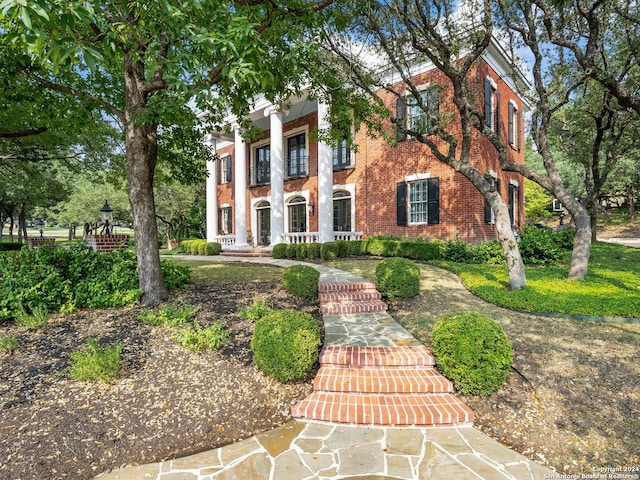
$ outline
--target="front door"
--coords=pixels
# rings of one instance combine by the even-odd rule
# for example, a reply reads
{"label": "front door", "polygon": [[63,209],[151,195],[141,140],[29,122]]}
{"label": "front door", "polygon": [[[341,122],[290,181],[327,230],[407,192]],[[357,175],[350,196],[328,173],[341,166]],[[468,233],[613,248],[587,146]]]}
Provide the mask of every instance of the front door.
{"label": "front door", "polygon": [[263,246],[268,246],[271,240],[270,217],[270,208],[261,208],[257,210],[258,234],[258,245]]}

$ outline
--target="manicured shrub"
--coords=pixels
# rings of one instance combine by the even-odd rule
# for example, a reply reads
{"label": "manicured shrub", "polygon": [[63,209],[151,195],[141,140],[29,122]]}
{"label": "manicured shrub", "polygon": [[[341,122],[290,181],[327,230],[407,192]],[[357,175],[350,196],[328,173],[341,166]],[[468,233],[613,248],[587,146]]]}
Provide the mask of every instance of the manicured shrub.
{"label": "manicured shrub", "polygon": [[338,256],[338,245],[334,242],[327,242],[322,244],[321,243],[320,252],[320,256],[322,260],[335,260]]}
{"label": "manicured shrub", "polygon": [[291,310],[275,310],[265,316],[256,323],[251,342],[251,347],[256,364],[263,372],[281,382],[286,382],[309,377],[318,360],[319,348],[321,343],[319,326],[313,317],[307,313]]}
{"label": "manicured shrub", "polygon": [[297,255],[297,244],[289,244],[288,243],[286,253],[287,251],[287,258],[291,259],[295,259]]}
{"label": "manicured shrub", "polygon": [[202,240],[200,241],[199,241],[197,245],[198,245],[197,254],[200,255],[207,255],[207,244],[206,240]]}
{"label": "manicured shrub", "polygon": [[343,258],[349,256],[350,252],[349,251],[349,242],[345,240],[335,240],[334,242],[337,246],[337,255],[339,258]]}
{"label": "manicured shrub", "polygon": [[437,366],[443,375],[454,383],[456,390],[462,394],[488,395],[499,389],[508,375],[512,362],[510,342],[502,329],[495,321],[481,314],[472,312],[457,312],[444,315],[438,319],[434,326],[432,334],[432,347]]}
{"label": "manicured shrub", "polygon": [[402,249],[403,254],[402,256],[410,259],[426,261],[437,260],[441,258],[442,253],[445,243],[440,240],[425,241],[421,240],[409,241],[403,242]]}
{"label": "manicured shrub", "polygon": [[391,257],[397,255],[399,241],[392,239],[373,237],[368,243],[368,253],[373,256],[382,256]]}
{"label": "manicured shrub", "polygon": [[220,243],[216,242],[209,242],[207,243],[206,244],[206,255],[218,255],[220,254],[222,250],[222,246]]}
{"label": "manicured shrub", "polygon": [[295,258],[300,259],[304,259],[306,258],[307,248],[307,244],[305,243],[298,243],[300,244],[296,244],[295,252],[296,254]]}
{"label": "manicured shrub", "polygon": [[309,266],[303,265],[295,265],[285,269],[282,276],[282,279],[285,290],[289,293],[299,297],[310,298],[316,297],[318,293],[319,272],[315,269]]}
{"label": "manicured shrub", "polygon": [[321,244],[317,243],[311,243],[307,245],[307,258],[310,259],[315,259],[320,258],[320,256]]}
{"label": "manicured shrub", "polygon": [[272,257],[275,259],[282,259],[287,258],[287,244],[281,243],[273,246],[272,251]]}
{"label": "manicured shrub", "polygon": [[353,256],[360,256],[366,254],[365,242],[361,240],[352,240],[348,242],[348,255]]}
{"label": "manicured shrub", "polygon": [[474,257],[471,244],[456,238],[447,242],[442,253],[442,259],[454,262],[463,263],[474,263],[473,260]]}
{"label": "manicured shrub", "polygon": [[377,284],[379,291],[391,301],[407,299],[419,294],[420,280],[420,269],[411,261],[407,259],[397,257],[393,257],[381,261],[376,268],[375,275]]}

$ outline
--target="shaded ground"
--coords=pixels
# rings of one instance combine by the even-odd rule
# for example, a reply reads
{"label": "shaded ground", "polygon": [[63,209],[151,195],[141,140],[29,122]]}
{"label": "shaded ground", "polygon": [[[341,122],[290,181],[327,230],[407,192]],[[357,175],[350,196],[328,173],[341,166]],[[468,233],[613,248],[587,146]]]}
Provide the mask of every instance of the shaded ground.
{"label": "shaded ground", "polygon": [[483,313],[494,319],[503,327],[512,343],[515,369],[499,391],[488,397],[467,396],[462,398],[476,414],[476,427],[506,445],[534,460],[565,474],[593,474],[595,467],[640,467],[640,324],[606,323],[541,317],[513,312],[484,302],[467,291],[454,274],[428,265],[422,265],[422,294],[408,302],[394,304],[389,313],[428,347],[433,324],[444,313],[456,310],[469,310]]}
{"label": "shaded ground", "polygon": [[[261,373],[253,364],[250,343],[253,324],[237,315],[237,305],[246,305],[254,298],[271,298],[274,307],[303,310],[317,315],[317,303],[300,303],[275,283],[225,284],[193,285],[187,290],[175,293],[172,300],[200,307],[198,319],[202,324],[221,319],[233,334],[233,342],[219,352],[191,352],[173,342],[170,330],[150,327],[135,319],[140,309],[116,309],[80,312],[51,318],[45,332],[31,333],[11,324],[0,325],[0,333],[16,333],[21,347],[11,355],[0,354],[0,480],[49,479],[89,479],[101,472],[128,464],[145,463],[183,456],[230,443],[290,421],[290,405],[312,392],[310,381],[282,385]],[[122,356],[124,367],[118,377],[108,384],[74,381],[64,375],[70,352],[81,349],[89,337],[111,343],[119,339],[124,345]]]}

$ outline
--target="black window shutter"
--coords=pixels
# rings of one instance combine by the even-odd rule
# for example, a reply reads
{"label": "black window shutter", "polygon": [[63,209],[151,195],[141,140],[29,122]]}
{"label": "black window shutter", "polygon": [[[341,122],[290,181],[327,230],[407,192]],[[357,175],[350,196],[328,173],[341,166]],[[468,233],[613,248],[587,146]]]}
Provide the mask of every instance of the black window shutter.
{"label": "black window shutter", "polygon": [[397,208],[396,213],[397,221],[397,225],[402,226],[407,226],[407,184],[404,182],[397,182],[396,198]]}
{"label": "black window shutter", "polygon": [[398,142],[406,140],[407,136],[405,131],[406,125],[406,105],[402,97],[398,97],[396,100],[396,139]]}
{"label": "black window shutter", "polygon": [[508,142],[510,145],[514,145],[514,115],[515,111],[511,102],[509,102],[508,109]]}
{"label": "black window shutter", "polygon": [[221,184],[222,182],[222,177],[221,179],[222,173],[222,158],[218,157],[216,161],[217,164],[216,167],[217,184]]}
{"label": "black window shutter", "polygon": [[227,161],[226,174],[226,180],[227,182],[231,182],[232,178],[232,169],[233,157],[231,156],[229,156]]}
{"label": "black window shutter", "polygon": [[517,129],[516,133],[517,139],[516,137],[517,148],[519,152],[521,148],[521,132],[520,134],[521,126],[521,114],[518,110],[517,115]]}
{"label": "black window shutter", "polygon": [[496,126],[495,128],[496,136],[500,136],[500,93],[498,90],[496,93],[496,104],[495,108]]}
{"label": "black window shutter", "polygon": [[515,199],[516,193],[515,185],[509,184],[508,189],[508,202],[510,218],[511,225],[515,225],[515,211],[516,205],[515,206],[516,197]]}
{"label": "black window shutter", "polygon": [[427,188],[428,210],[428,224],[439,224],[439,177],[427,179]]}
{"label": "black window shutter", "polygon": [[488,201],[485,198],[484,203],[484,222],[488,224],[492,223],[492,209]]}
{"label": "black window shutter", "polygon": [[484,110],[485,124],[488,128],[492,128],[493,121],[492,108],[492,88],[491,83],[489,78],[485,78],[484,89]]}

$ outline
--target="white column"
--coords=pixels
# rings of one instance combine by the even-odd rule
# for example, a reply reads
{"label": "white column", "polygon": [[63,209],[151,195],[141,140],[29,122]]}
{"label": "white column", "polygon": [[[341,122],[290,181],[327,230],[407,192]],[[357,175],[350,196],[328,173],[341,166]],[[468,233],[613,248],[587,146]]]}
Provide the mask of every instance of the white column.
{"label": "white column", "polygon": [[[319,140],[318,145],[318,217],[319,243],[334,241],[333,228],[333,154],[332,146]],[[328,111],[328,106],[320,101],[318,103],[318,130],[329,128],[329,124],[326,118]]]}
{"label": "white column", "polygon": [[285,115],[274,107],[265,110],[265,116],[270,116],[270,174],[271,196],[271,246],[282,242],[282,235],[284,232],[284,167],[283,144],[283,116]]}
{"label": "white column", "polygon": [[[207,162],[207,166],[208,176],[206,180],[206,229],[207,241],[210,242],[214,241],[213,237],[215,237],[218,233],[218,210],[217,187],[218,187],[217,178],[218,162],[221,160],[217,159],[216,160]],[[215,140],[205,140],[205,144],[215,152],[216,152],[216,147]]]}
{"label": "white column", "polygon": [[235,221],[235,249],[248,248],[247,239],[247,177],[246,154],[246,144],[241,135],[240,128],[238,125],[235,130],[235,175],[234,179],[235,191],[234,199]]}

